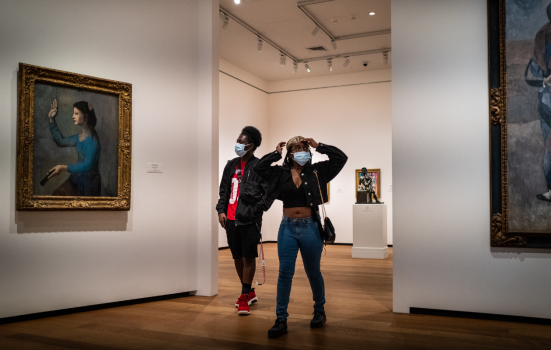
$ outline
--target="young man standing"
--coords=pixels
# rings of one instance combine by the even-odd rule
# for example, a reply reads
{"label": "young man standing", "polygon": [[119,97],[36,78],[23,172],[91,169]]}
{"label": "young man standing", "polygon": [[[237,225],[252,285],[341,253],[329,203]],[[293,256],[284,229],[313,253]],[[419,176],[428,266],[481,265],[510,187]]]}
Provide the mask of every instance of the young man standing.
{"label": "young man standing", "polygon": [[269,207],[266,202],[267,183],[256,174],[253,170],[258,160],[253,153],[260,146],[262,139],[260,131],[256,127],[248,126],[241,131],[235,146],[235,151],[238,157],[228,161],[223,173],[219,189],[219,199],[216,209],[218,213],[220,225],[226,230],[228,244],[231,251],[237,273],[241,281],[242,286],[241,295],[236,303],[239,315],[250,315],[249,306],[258,300],[252,284],[256,268],[255,259],[258,255],[257,246],[260,241],[260,232],[262,221],[263,210]]}

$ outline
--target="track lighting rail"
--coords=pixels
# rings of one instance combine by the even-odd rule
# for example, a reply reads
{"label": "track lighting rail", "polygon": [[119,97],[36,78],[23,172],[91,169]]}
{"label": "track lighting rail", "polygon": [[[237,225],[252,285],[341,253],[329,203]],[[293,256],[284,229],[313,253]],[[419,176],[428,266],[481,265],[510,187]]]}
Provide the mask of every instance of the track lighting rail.
{"label": "track lighting rail", "polygon": [[302,12],[318,27],[330,38],[332,42],[366,37],[382,35],[389,34],[391,33],[391,29],[376,31],[360,33],[350,35],[340,36],[335,36],[326,28],[311,14],[306,10],[305,6],[328,2],[336,0],[307,0],[298,2],[297,5]]}
{"label": "track lighting rail", "polygon": [[297,5],[301,11],[325,33],[332,41],[336,41],[336,37],[331,34],[320,22],[316,20],[314,16],[309,13],[304,7],[305,6],[324,2],[333,1],[335,0],[309,0],[307,1],[302,1],[297,3]]}
{"label": "track lighting rail", "polygon": [[238,23],[245,28],[273,47],[277,50],[284,54],[292,60],[296,62],[299,61],[298,59],[276,44],[268,38],[263,35],[234,15],[222,7],[219,8],[221,13],[222,13],[233,20]]}
{"label": "track lighting rail", "polygon": [[383,49],[378,49],[363,51],[349,53],[345,53],[336,55],[331,55],[320,57],[310,58],[298,60],[297,63],[302,63],[316,61],[320,61],[337,58],[343,58],[348,57],[365,55],[381,53],[390,52],[392,48],[381,48]]}

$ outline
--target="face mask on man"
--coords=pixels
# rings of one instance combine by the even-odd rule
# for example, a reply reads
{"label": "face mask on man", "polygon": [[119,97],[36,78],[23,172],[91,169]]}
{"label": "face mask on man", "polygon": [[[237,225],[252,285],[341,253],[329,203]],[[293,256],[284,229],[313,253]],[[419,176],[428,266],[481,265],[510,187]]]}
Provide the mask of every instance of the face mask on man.
{"label": "face mask on man", "polygon": [[235,148],[235,153],[240,157],[242,157],[248,153],[249,152],[245,150],[245,147],[249,145],[239,144],[241,143],[236,143]]}
{"label": "face mask on man", "polygon": [[294,153],[294,161],[298,163],[299,165],[304,166],[307,162],[311,160],[311,154],[308,152],[307,152],[301,151],[303,152],[298,152]]}

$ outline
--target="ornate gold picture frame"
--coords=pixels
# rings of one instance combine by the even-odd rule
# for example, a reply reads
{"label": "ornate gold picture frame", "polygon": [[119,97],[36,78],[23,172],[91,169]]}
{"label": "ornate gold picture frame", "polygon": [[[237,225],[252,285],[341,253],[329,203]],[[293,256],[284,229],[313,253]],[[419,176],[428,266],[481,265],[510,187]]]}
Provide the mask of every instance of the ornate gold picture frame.
{"label": "ornate gold picture frame", "polygon": [[18,74],[17,174],[16,201],[17,210],[129,210],[131,195],[131,140],[132,84],[20,63]]}
{"label": "ornate gold picture frame", "polygon": [[491,215],[490,242],[492,247],[516,247],[551,248],[551,153],[551,91],[547,80],[551,73],[549,55],[551,50],[545,47],[546,38],[551,38],[551,6],[549,0],[538,0],[523,2],[503,0],[488,0],[489,66],[490,99],[489,114],[490,133]]}
{"label": "ornate gold picture frame", "polygon": [[[379,200],[381,199],[381,170],[379,169],[367,169],[367,172],[374,178],[374,182],[375,192]],[[361,169],[356,169],[355,172],[355,188],[354,192],[356,197],[357,197],[357,189],[358,191],[360,177]]]}

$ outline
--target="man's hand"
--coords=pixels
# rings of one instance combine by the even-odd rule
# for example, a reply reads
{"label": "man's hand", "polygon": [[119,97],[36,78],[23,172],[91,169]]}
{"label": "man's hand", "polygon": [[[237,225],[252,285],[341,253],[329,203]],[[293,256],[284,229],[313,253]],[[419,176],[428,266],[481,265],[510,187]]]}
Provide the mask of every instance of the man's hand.
{"label": "man's hand", "polygon": [[227,218],[225,213],[221,213],[217,216],[219,217],[219,222],[221,226],[221,227],[225,229],[226,222]]}
{"label": "man's hand", "polygon": [[282,149],[286,144],[286,142],[281,142],[276,146],[276,150],[281,154],[282,153]]}

